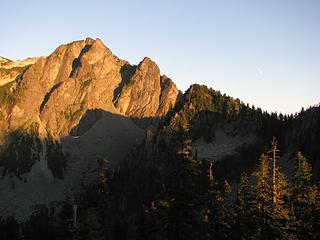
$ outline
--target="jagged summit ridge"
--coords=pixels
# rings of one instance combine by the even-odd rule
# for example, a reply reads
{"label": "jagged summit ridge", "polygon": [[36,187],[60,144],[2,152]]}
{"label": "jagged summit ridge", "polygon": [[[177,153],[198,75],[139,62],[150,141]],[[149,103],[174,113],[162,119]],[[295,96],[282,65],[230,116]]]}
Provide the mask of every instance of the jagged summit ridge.
{"label": "jagged summit ridge", "polygon": [[174,105],[178,94],[178,90],[173,82],[166,80],[166,84],[161,83],[167,78],[162,77],[158,66],[150,58],[146,57],[136,66],[131,65],[126,61],[118,58],[106,47],[100,39],[85,38],[85,39],[61,45],[51,54],[47,57],[38,59],[35,63],[29,66],[20,78],[18,86],[12,93],[13,101],[2,104],[1,109],[4,119],[5,128],[15,129],[23,125],[27,122],[40,122],[53,135],[59,137],[67,135],[73,127],[77,124],[88,109],[94,109],[98,108],[136,118],[155,117],[164,116]]}
{"label": "jagged summit ridge", "polygon": [[[0,214],[4,216],[14,215],[18,218],[27,217],[32,211],[32,206],[39,204],[49,204],[53,201],[61,200],[78,185],[83,182],[89,182],[96,179],[97,157],[108,158],[111,167],[116,166],[130,150],[133,145],[141,141],[145,130],[137,125],[131,118],[138,119],[150,118],[157,119],[164,117],[174,106],[179,92],[173,82],[165,76],[161,76],[159,67],[150,58],[145,58],[137,65],[132,65],[128,62],[117,57],[103,43],[100,39],[86,39],[60,45],[49,56],[39,58],[30,64],[16,72],[14,78],[0,88],[0,171],[3,177],[0,181],[0,206],[10,203],[6,209],[0,209]],[[10,64],[10,60],[0,59],[5,64]],[[14,182],[15,189],[11,188],[9,182]],[[5,79],[0,74],[0,82]]]}

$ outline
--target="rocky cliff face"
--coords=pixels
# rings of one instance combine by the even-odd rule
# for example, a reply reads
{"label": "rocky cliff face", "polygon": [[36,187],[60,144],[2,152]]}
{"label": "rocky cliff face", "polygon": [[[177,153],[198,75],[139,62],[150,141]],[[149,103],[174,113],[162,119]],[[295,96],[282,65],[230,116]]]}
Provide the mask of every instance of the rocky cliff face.
{"label": "rocky cliff face", "polygon": [[[174,106],[179,93],[175,85],[169,78],[160,75],[159,67],[149,58],[145,58],[136,66],[118,58],[98,39],[86,39],[59,46],[51,55],[37,59],[25,68],[9,83],[0,87],[0,139],[1,143],[0,160],[0,168],[2,175],[0,182],[0,206],[9,205],[6,209],[0,209],[0,214],[9,215],[14,214],[18,217],[23,217],[29,215],[31,205],[48,204],[55,200],[61,200],[81,182],[87,182],[96,179],[97,163],[97,158],[108,158],[111,167],[116,166],[133,145],[138,143],[144,134],[144,130],[138,127],[131,119],[156,118],[162,118]],[[0,58],[2,66],[9,66],[10,60]],[[26,146],[17,151],[13,148],[22,144]],[[41,190],[39,194],[35,194],[34,189]]]}
{"label": "rocky cliff face", "polygon": [[129,116],[136,117],[151,117],[155,116],[157,111],[159,107],[159,97],[161,92],[160,81],[160,71],[158,67],[152,60],[148,58],[144,58],[139,64],[136,69],[133,75],[129,80],[129,81],[124,87],[120,94],[119,98],[116,105],[118,110],[123,113]]}
{"label": "rocky cliff face", "polygon": [[131,117],[139,118],[158,117],[162,117],[174,106],[179,93],[174,83],[169,78],[160,75],[160,71],[157,65],[150,59],[146,57],[140,62],[132,76],[122,90],[116,103],[117,109],[122,113]]}
{"label": "rocky cliff face", "polygon": [[27,69],[18,82],[16,88],[12,94],[15,101],[2,105],[2,113],[8,128],[12,130],[21,127],[27,122],[39,122],[41,127],[55,137],[60,138],[67,135],[78,123],[87,110],[97,108],[113,112],[118,112],[126,116],[138,118],[153,117],[162,117],[173,107],[178,95],[178,91],[174,83],[165,76],[161,76],[158,66],[147,57],[137,66],[132,66],[127,62],[116,57],[99,39],[94,40],[89,38],[83,41],[78,41],[58,47],[48,58],[41,58]]}

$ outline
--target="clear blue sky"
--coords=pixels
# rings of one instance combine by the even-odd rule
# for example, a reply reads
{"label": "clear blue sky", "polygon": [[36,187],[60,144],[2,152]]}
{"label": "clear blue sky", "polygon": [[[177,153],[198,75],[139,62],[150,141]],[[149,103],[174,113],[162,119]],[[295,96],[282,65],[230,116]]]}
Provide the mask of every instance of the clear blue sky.
{"label": "clear blue sky", "polygon": [[181,90],[186,90],[191,83],[201,83],[267,110],[290,113],[320,102],[320,0],[273,0],[195,1],[182,0],[140,1],[101,1],[97,0],[77,1],[8,0],[0,2],[1,29],[0,46],[0,56],[16,59],[21,59],[30,56],[48,55],[60,44],[87,37],[100,38],[118,56],[136,65],[145,55],[157,62],[162,72],[172,78]]}

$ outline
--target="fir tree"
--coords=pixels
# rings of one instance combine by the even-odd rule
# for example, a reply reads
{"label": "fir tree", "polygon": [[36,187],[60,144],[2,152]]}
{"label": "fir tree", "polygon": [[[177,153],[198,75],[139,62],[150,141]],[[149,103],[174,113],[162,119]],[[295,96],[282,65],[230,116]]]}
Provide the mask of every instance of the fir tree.
{"label": "fir tree", "polygon": [[169,213],[171,222],[168,226],[169,239],[194,239],[199,237],[197,231],[199,227],[199,221],[197,221],[196,216],[198,208],[201,204],[201,198],[199,191],[198,179],[201,173],[200,168],[201,161],[193,159],[191,151],[191,141],[189,135],[190,133],[189,126],[186,124],[182,126],[181,143],[181,147],[177,149],[177,153],[175,157],[178,164],[175,173],[174,171],[175,176],[171,180],[169,187],[169,193],[172,197],[170,200],[170,213]]}
{"label": "fir tree", "polygon": [[292,207],[294,211],[295,217],[295,227],[299,238],[304,239],[315,239],[320,237],[319,233],[320,229],[315,226],[319,226],[319,219],[315,219],[316,212],[318,207],[317,206],[319,203],[319,191],[317,186],[313,183],[312,176],[312,169],[306,158],[298,151],[296,158],[293,178],[292,187]]}
{"label": "fir tree", "polygon": [[[194,159],[191,150],[191,145],[189,125],[183,118],[181,123],[180,132],[176,133],[176,148],[170,157],[173,165],[171,171],[166,178],[164,184],[164,190],[151,205],[147,212],[148,226],[152,223],[156,225],[147,231],[151,233],[150,239],[201,239],[199,231],[200,227],[200,221],[197,217],[199,214],[203,199],[200,193],[201,189],[199,185],[199,179],[201,176],[201,161]],[[154,235],[155,232],[160,233]]]}
{"label": "fir tree", "polygon": [[270,224],[271,222],[271,213],[273,197],[272,184],[270,174],[270,170],[268,158],[266,155],[262,154],[260,158],[260,164],[257,170],[253,174],[256,183],[254,187],[254,193],[255,197],[253,218],[255,222],[256,238],[271,239],[273,238]]}
{"label": "fir tree", "polygon": [[108,160],[104,158],[100,158],[97,162],[99,167],[98,170],[98,182],[97,186],[92,186],[92,188],[88,190],[86,196],[86,200],[83,204],[85,209],[80,223],[81,235],[84,236],[84,239],[112,239],[112,220],[110,212],[110,200],[111,196],[110,189],[110,180],[109,175]]}
{"label": "fir tree", "polygon": [[271,155],[269,158],[272,164],[272,191],[273,196],[271,217],[271,226],[273,230],[273,234],[280,237],[284,239],[291,239],[295,238],[294,234],[290,230],[292,229],[292,225],[290,225],[289,217],[290,213],[290,207],[288,203],[289,197],[289,189],[287,180],[285,174],[280,171],[278,166],[277,161],[280,157],[278,155],[279,150],[277,142],[274,136],[271,144],[272,148],[268,153]]}
{"label": "fir tree", "polygon": [[231,188],[228,182],[226,181],[222,184],[218,183],[214,176],[212,166],[213,166],[211,162],[209,170],[209,184],[207,197],[208,205],[207,210],[205,216],[205,221],[208,227],[207,232],[207,237],[210,239],[227,239],[230,237],[231,229],[231,222],[232,218],[231,213],[230,198]]}
{"label": "fir tree", "polygon": [[292,218],[292,212],[290,209],[289,200],[290,194],[287,179],[286,181],[286,176],[277,169],[276,170],[277,173],[275,178],[274,193],[275,194],[272,209],[272,219],[271,224],[273,231],[275,235],[281,237],[281,239],[296,239],[294,232],[292,230],[292,225],[290,222],[290,218]]}
{"label": "fir tree", "polygon": [[233,239],[255,239],[256,233],[252,227],[248,228],[248,226],[254,226],[255,222],[253,217],[255,202],[253,191],[253,185],[250,179],[244,172],[241,176],[239,186],[237,190],[237,193],[235,205],[235,219],[234,224],[232,229],[233,233],[232,232]]}
{"label": "fir tree", "polygon": [[142,234],[141,238],[143,239],[150,240],[165,240],[169,239],[168,232],[168,228],[171,223],[170,222],[170,213],[169,213],[171,205],[171,201],[167,199],[160,199],[155,201],[151,202],[151,206],[146,210],[146,226],[145,230]]}
{"label": "fir tree", "polygon": [[100,240],[109,239],[104,236],[104,229],[103,220],[100,215],[94,207],[90,207],[86,210],[82,220],[83,222],[82,236],[86,239],[91,240]]}

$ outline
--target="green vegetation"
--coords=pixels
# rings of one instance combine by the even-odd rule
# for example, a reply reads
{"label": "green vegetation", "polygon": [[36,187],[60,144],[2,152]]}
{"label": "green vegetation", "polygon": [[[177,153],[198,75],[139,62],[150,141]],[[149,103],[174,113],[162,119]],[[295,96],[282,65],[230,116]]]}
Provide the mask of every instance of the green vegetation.
{"label": "green vegetation", "polygon": [[191,133],[191,138],[194,140],[203,137],[204,141],[208,143],[212,142],[214,140],[215,130],[218,129],[225,130],[225,133],[234,136],[243,133],[245,134],[249,132],[257,135],[264,139],[269,139],[275,136],[282,141],[283,135],[288,129],[292,128],[293,120],[293,116],[284,115],[275,113],[270,114],[258,108],[242,103],[239,99],[235,99],[205,86],[194,84],[188,90],[178,102],[175,108],[172,112],[168,114],[167,121],[164,125],[168,125],[172,129],[177,129],[180,124],[184,121],[190,123]]}
{"label": "green vegetation", "polygon": [[0,111],[0,121],[1,121],[5,120],[5,116],[4,116],[3,112]]}
{"label": "green vegetation", "polygon": [[[113,231],[114,226],[111,220],[112,216],[109,211],[111,206],[110,189],[108,162],[100,159],[98,162],[98,182],[87,187],[85,191],[70,197],[66,197],[64,201],[54,204],[49,207],[40,203],[35,212],[23,223],[19,223],[13,217],[3,218],[0,215],[0,236],[5,240],[18,240],[22,239],[31,240],[39,240],[46,239],[50,240],[89,239],[120,239],[114,236]],[[75,206],[78,207],[76,222],[73,218]]]}
{"label": "green vegetation", "polygon": [[[239,185],[232,188],[228,182],[216,177],[215,164],[199,160],[190,151],[191,142],[189,124],[183,124],[170,146],[163,146],[167,149],[157,156],[146,157],[141,149],[132,154],[140,161],[142,168],[137,172],[137,161],[122,162],[121,165],[124,172],[114,173],[111,179],[106,159],[98,159],[98,175],[96,185],[90,185],[83,194],[74,196],[73,200],[68,200],[63,204],[61,213],[54,214],[54,210],[45,209],[37,213],[21,227],[21,232],[26,239],[160,239],[187,239],[318,239],[320,235],[318,218],[320,209],[319,204],[320,193],[319,189],[312,179],[312,169],[306,158],[298,153],[295,160],[295,167],[292,180],[287,180],[285,174],[277,167],[273,169],[271,163],[276,157],[269,153],[262,154],[255,170],[250,175],[242,173]],[[0,225],[10,234],[18,239],[19,224],[12,219],[3,219]],[[57,161],[57,154],[61,149],[57,143],[52,142],[54,151],[52,162]],[[72,222],[75,203],[79,209],[76,223]],[[47,231],[36,231],[40,226]],[[149,163],[158,164],[162,169]],[[55,176],[62,174],[59,169]],[[160,169],[151,172],[152,168]],[[145,178],[148,173],[150,178]],[[127,164],[132,164],[130,168]]]}
{"label": "green vegetation", "polygon": [[[165,186],[164,192],[156,196],[146,214],[146,226],[147,232],[143,232],[141,236],[148,236],[147,239],[275,239],[318,239],[320,235],[319,222],[318,222],[320,198],[319,188],[312,180],[311,168],[306,159],[298,152],[296,160],[297,161],[293,181],[288,181],[285,175],[278,167],[274,170],[270,167],[272,159],[270,155],[261,154],[260,162],[255,171],[249,176],[242,174],[240,184],[235,194],[231,194],[231,189],[228,182],[216,180],[211,165],[208,172],[204,171],[200,168],[191,170],[189,166],[179,165],[181,169],[169,178],[176,184],[174,188],[164,182]],[[199,185],[201,176],[208,176],[208,182]],[[207,195],[200,190],[207,185]],[[191,174],[196,169],[196,176]],[[167,195],[167,201],[162,197]],[[200,213],[202,221],[198,219]],[[236,196],[235,201],[231,196]],[[179,212],[175,209],[178,205]],[[171,195],[177,191],[177,195]],[[192,162],[196,162],[195,158]],[[173,204],[177,202],[177,206]]]}
{"label": "green vegetation", "polygon": [[83,111],[84,106],[84,102],[83,101],[80,105],[80,108],[73,112],[71,109],[71,106],[67,107],[67,109],[62,112],[63,115],[65,119],[69,121],[69,122],[73,122],[77,120],[81,115]]}
{"label": "green vegetation", "polygon": [[64,114],[65,119],[71,122],[72,122],[80,115],[81,111],[80,109],[75,111],[76,112],[72,112],[70,109],[66,109],[68,110],[63,111],[63,116]]}
{"label": "green vegetation", "polygon": [[82,82],[81,83],[80,89],[81,91],[88,87],[91,83],[92,81],[91,77],[90,79],[88,79]]}
{"label": "green vegetation", "polygon": [[20,73],[27,69],[30,65],[26,65],[28,66],[17,67],[7,68],[9,69],[5,68],[0,68],[0,73],[8,75],[12,73]]}
{"label": "green vegetation", "polygon": [[10,69],[8,69],[0,68],[0,75],[2,71],[4,73],[9,73],[17,71],[19,74],[14,81],[8,83],[4,85],[0,86],[0,104],[7,104],[11,105],[16,103],[22,98],[24,91],[23,87],[17,84],[19,79],[29,67],[31,65],[26,65],[28,66],[20,67],[14,67]]}
{"label": "green vegetation", "polygon": [[209,89],[205,86],[196,84],[191,86],[185,95],[184,109],[187,110],[187,109],[192,110],[196,113],[206,111],[213,112],[217,112],[225,114],[237,114],[241,108],[241,104],[239,99],[235,99],[226,95],[222,95],[219,91],[214,91],[213,89]]}
{"label": "green vegetation", "polygon": [[[103,159],[98,160],[98,175],[96,185],[84,186],[85,192],[64,204],[60,213],[53,213],[47,209],[33,216],[21,229],[26,239],[168,239],[320,239],[320,200],[319,185],[313,179],[311,166],[306,158],[298,151],[292,176],[288,179],[280,167],[273,167],[274,157],[269,152],[259,155],[265,148],[265,139],[274,133],[281,134],[282,128],[292,127],[292,119],[282,115],[269,114],[244,104],[239,101],[202,86],[194,85],[181,100],[165,126],[158,130],[156,138],[148,138],[128,155],[114,171],[108,169],[108,163]],[[216,129],[226,130],[231,124],[234,128],[227,134],[234,134],[241,130],[245,133],[253,133],[263,137],[256,145],[239,147],[236,154],[226,156],[222,160],[211,163],[203,159],[198,159],[198,154],[191,151],[192,140],[201,137],[207,142],[214,141]],[[48,140],[48,165],[55,178],[63,178],[65,174],[66,158],[59,143],[53,140]],[[317,121],[311,121],[314,125],[306,126],[302,120],[295,124],[307,134],[294,133],[299,135],[297,142],[302,141],[302,135],[307,136],[306,144],[301,144],[302,148],[318,150],[317,139],[308,140],[312,136],[312,131],[318,132]],[[82,113],[83,103],[79,109],[71,111],[72,105],[63,113],[68,121],[75,121]],[[17,233],[19,224],[10,219],[1,224],[11,226],[13,233]],[[79,210],[76,224],[72,223],[73,214],[72,208],[76,203]],[[33,134],[37,126],[29,126],[29,133]],[[294,142],[289,144],[296,146],[301,146]],[[39,227],[47,230],[37,231]],[[12,234],[12,239],[19,235]],[[315,118],[311,115],[309,120]]]}
{"label": "green vegetation", "polygon": [[39,123],[35,122],[30,122],[32,123],[28,123],[24,124],[24,127],[23,128],[25,133],[26,133],[33,136],[38,136],[39,132]]}
{"label": "green vegetation", "polygon": [[190,125],[192,138],[195,139],[203,136],[208,143],[214,140],[214,126],[226,124],[230,121],[235,121],[241,110],[245,105],[241,103],[239,99],[235,99],[231,97],[221,94],[220,92],[209,89],[205,86],[196,84],[191,86],[178,103],[176,108],[174,110],[175,116],[170,119],[170,126],[174,128],[180,125],[183,121],[187,121]]}
{"label": "green vegetation", "polygon": [[[151,207],[148,211],[147,218],[149,218],[144,235],[151,239],[156,235],[161,239],[196,239],[200,232],[194,227],[199,225],[194,216],[195,212],[199,210],[199,206],[203,204],[203,194],[205,194],[203,187],[199,184],[202,178],[200,174],[203,167],[203,162],[193,158],[190,148],[191,141],[189,135],[189,128],[186,124],[180,138],[181,145],[176,147],[171,160],[175,161],[175,165],[168,174],[168,178],[165,184],[165,190],[159,194],[154,202],[152,202]],[[189,231],[189,229],[194,229],[194,231]]]}
{"label": "green vegetation", "polygon": [[42,147],[41,143],[38,137],[38,123],[31,123],[30,125],[24,128],[19,129],[13,132],[9,133],[6,140],[7,144],[4,145],[0,152],[0,164],[3,168],[2,176],[5,176],[7,173],[16,175],[17,177],[21,179],[21,174],[25,173],[30,171],[35,161],[39,160],[39,152],[41,151]]}
{"label": "green vegetation", "polygon": [[[40,160],[40,152],[43,151],[41,141],[38,136],[39,124],[35,122],[26,122],[23,127],[15,131],[9,133],[6,139],[6,143],[3,147],[0,152],[0,164],[3,168],[2,176],[5,176],[7,173],[16,175],[17,177],[21,179],[21,174],[29,172],[35,162]],[[52,173],[54,177],[62,179],[64,175],[63,171],[66,166],[67,160],[62,151],[61,144],[55,141],[50,139],[46,139],[47,149],[47,154],[46,159],[48,163],[48,166]]]}
{"label": "green vegetation", "polygon": [[295,167],[291,190],[292,196],[291,200],[295,218],[293,224],[295,230],[299,239],[311,239],[315,237],[314,234],[318,230],[316,237],[320,238],[319,227],[319,208],[320,204],[319,193],[320,189],[313,183],[312,176],[312,170],[311,166],[306,158],[299,151],[295,160]]}
{"label": "green vegetation", "polygon": [[16,82],[14,81],[12,82],[10,82],[4,85],[0,86],[0,105],[1,103],[14,104],[16,100],[16,98],[14,93],[14,89],[16,85]]}

